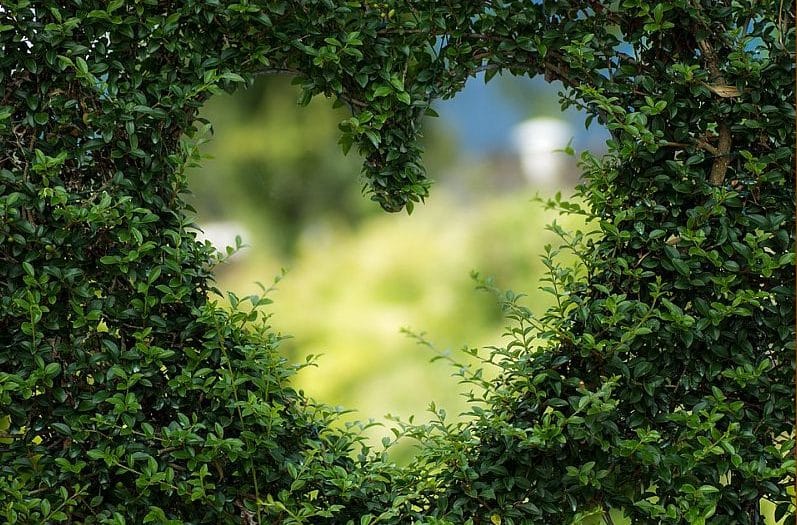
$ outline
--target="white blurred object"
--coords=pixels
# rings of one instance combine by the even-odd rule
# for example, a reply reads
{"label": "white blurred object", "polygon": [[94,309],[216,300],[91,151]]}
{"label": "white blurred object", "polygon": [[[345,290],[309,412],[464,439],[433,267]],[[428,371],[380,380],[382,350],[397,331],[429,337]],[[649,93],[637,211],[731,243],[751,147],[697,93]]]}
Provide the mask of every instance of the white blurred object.
{"label": "white blurred object", "polygon": [[[250,237],[249,233],[242,224],[234,221],[219,221],[217,222],[211,222],[200,226],[197,230],[197,239],[201,242],[208,240],[219,252],[226,253],[226,247],[236,248],[236,236],[240,236],[243,244],[247,244]],[[240,250],[232,256],[230,260],[237,260],[241,258],[243,250]]]}
{"label": "white blurred object", "polygon": [[536,118],[522,122],[513,129],[512,136],[520,157],[522,170],[529,183],[539,186],[553,186],[558,184],[562,181],[567,164],[568,156],[562,151],[555,151],[565,149],[572,136],[571,126],[565,121],[553,118]]}

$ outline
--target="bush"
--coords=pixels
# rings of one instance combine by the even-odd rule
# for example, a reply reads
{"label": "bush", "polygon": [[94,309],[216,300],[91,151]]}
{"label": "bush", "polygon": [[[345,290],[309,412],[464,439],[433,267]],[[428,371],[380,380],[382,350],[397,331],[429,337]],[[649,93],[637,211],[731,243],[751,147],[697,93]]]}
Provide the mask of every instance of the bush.
{"label": "bush", "polygon": [[[0,7],[0,152],[0,412],[4,426],[0,448],[0,514],[9,523],[263,523],[568,523],[590,514],[608,521],[620,511],[635,521],[664,523],[758,523],[761,497],[777,504],[776,517],[794,513],[786,489],[793,477],[794,278],[793,97],[794,16],[773,2],[641,1],[441,2],[159,2],[18,0]],[[583,157],[585,209],[557,200],[550,204],[593,220],[597,234],[560,234],[582,263],[576,269],[559,267],[552,248],[546,260],[557,305],[542,319],[534,319],[512,294],[503,295],[512,341],[485,357],[503,370],[494,382],[463,369],[464,379],[486,389],[484,402],[473,400],[472,422],[404,428],[425,445],[418,462],[401,471],[362,446],[358,432],[331,430],[334,413],[291,389],[288,380],[294,370],[278,354],[279,341],[260,316],[268,297],[230,298],[231,312],[211,300],[214,248],[197,243],[186,218],[184,169],[198,160],[196,111],[212,94],[250,84],[256,74],[283,71],[295,74],[307,101],[315,93],[334,97],[354,112],[341,126],[344,151],[355,145],[364,157],[368,193],[388,211],[411,210],[430,187],[420,163],[419,123],[433,98],[451,96],[475,73],[486,68],[488,78],[501,69],[563,81],[563,105],[580,105],[612,131],[606,158]]]}

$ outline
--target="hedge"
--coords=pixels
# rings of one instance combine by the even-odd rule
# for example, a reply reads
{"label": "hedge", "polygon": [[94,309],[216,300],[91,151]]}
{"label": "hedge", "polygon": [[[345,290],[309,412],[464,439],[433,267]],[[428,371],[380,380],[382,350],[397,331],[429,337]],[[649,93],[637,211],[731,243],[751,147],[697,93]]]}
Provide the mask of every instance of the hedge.
{"label": "hedge", "polygon": [[[747,0],[335,1],[8,0],[0,8],[0,516],[8,523],[472,523],[611,523],[623,515],[634,523],[761,524],[760,499],[775,503],[777,517],[794,516],[794,311],[794,17],[791,3]],[[480,355],[501,370],[494,379],[463,367],[462,379],[475,387],[469,420],[403,426],[396,433],[419,439],[421,450],[414,464],[400,468],[366,446],[358,430],[333,426],[337,414],[290,387],[294,367],[279,354],[280,337],[268,325],[268,296],[229,297],[227,309],[214,294],[213,269],[225,256],[197,241],[186,202],[186,167],[196,163],[209,124],[198,119],[197,110],[213,94],[247,87],[258,74],[289,73],[301,88],[301,103],[320,93],[350,108],[352,116],[340,124],[342,150],[356,147],[364,157],[364,191],[388,211],[413,210],[431,188],[421,162],[420,126],[434,99],[451,97],[478,72],[541,76],[563,82],[562,105],[579,107],[612,133],[606,157],[583,156],[579,200],[548,203],[566,213],[583,214],[592,227],[586,232],[560,232],[563,242],[544,256],[557,305],[538,319],[510,292],[497,291],[509,318],[509,342]],[[564,268],[555,258],[561,248],[576,253],[579,264]]]}

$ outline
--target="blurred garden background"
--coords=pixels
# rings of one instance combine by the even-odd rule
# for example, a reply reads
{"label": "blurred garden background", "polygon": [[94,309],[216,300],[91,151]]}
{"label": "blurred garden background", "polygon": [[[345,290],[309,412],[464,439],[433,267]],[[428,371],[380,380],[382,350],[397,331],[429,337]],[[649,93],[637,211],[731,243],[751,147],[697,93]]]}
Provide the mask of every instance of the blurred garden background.
{"label": "blurred garden background", "polygon": [[[345,108],[333,109],[332,101],[318,97],[303,109],[296,104],[299,92],[286,77],[268,77],[234,96],[218,96],[204,107],[202,116],[213,124],[213,138],[202,149],[208,158],[190,174],[191,201],[196,210],[198,225],[218,249],[233,244],[237,234],[247,246],[217,271],[218,289],[242,295],[258,291],[257,281],[269,285],[284,269],[288,271],[273,294],[272,323],[276,330],[291,337],[282,345],[288,359],[302,363],[308,355],[318,356],[318,367],[304,368],[296,378],[297,386],[321,402],[356,410],[345,418],[384,422],[387,415],[422,420],[431,401],[455,419],[467,406],[453,369],[445,360],[429,363],[436,353],[402,333],[402,327],[424,335],[440,353],[499,344],[504,324],[496,298],[478,290],[470,272],[493,278],[498,287],[528,294],[525,304],[542,313],[549,298],[537,290],[544,268],[540,260],[544,245],[558,241],[544,226],[554,220],[574,228],[581,226],[575,218],[560,218],[533,199],[535,195],[570,194],[578,178],[576,158],[580,150],[602,151],[607,134],[595,124],[586,131],[582,116],[574,111],[561,112],[556,86],[524,78],[498,77],[486,85],[481,78],[472,79],[456,99],[435,105],[440,116],[426,121],[426,165],[434,184],[429,200],[411,214],[387,214],[361,193],[360,160],[354,152],[345,157],[337,144],[338,122],[347,116]],[[390,433],[384,426],[368,430],[374,440]]]}

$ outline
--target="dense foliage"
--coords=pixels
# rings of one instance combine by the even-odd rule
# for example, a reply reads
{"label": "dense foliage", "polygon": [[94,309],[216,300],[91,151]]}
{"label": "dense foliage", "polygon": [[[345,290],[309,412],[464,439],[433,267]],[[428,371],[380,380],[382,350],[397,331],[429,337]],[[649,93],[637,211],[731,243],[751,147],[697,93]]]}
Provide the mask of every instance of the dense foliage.
{"label": "dense foliage", "polygon": [[[793,477],[794,278],[793,269],[794,21],[790,4],[747,0],[609,0],[349,2],[94,0],[16,0],[0,6],[0,391],[0,514],[6,522],[147,523],[569,523],[590,514],[611,522],[613,508],[640,523],[760,523],[759,499],[776,502],[778,516],[794,513],[786,490]],[[316,93],[334,97],[353,111],[341,125],[343,150],[356,146],[364,157],[367,190],[387,211],[410,210],[428,191],[418,145],[419,123],[433,98],[453,96],[467,78],[480,71],[536,75],[564,83],[563,104],[580,106],[611,130],[610,153],[603,159],[583,157],[585,209],[557,200],[550,204],[588,217],[596,227],[594,234],[560,232],[582,263],[573,269],[559,267],[552,249],[546,259],[557,307],[535,320],[511,293],[502,296],[510,321],[510,343],[484,357],[501,368],[495,381],[463,368],[462,375],[476,386],[470,423],[403,428],[425,445],[416,464],[402,470],[380,456],[358,447],[358,433],[329,429],[334,414],[290,388],[292,368],[278,355],[278,338],[258,313],[268,298],[231,299],[232,311],[209,299],[216,251],[196,242],[183,205],[184,169],[198,159],[196,110],[214,93],[248,85],[257,74],[279,71],[294,73],[307,101]]]}

